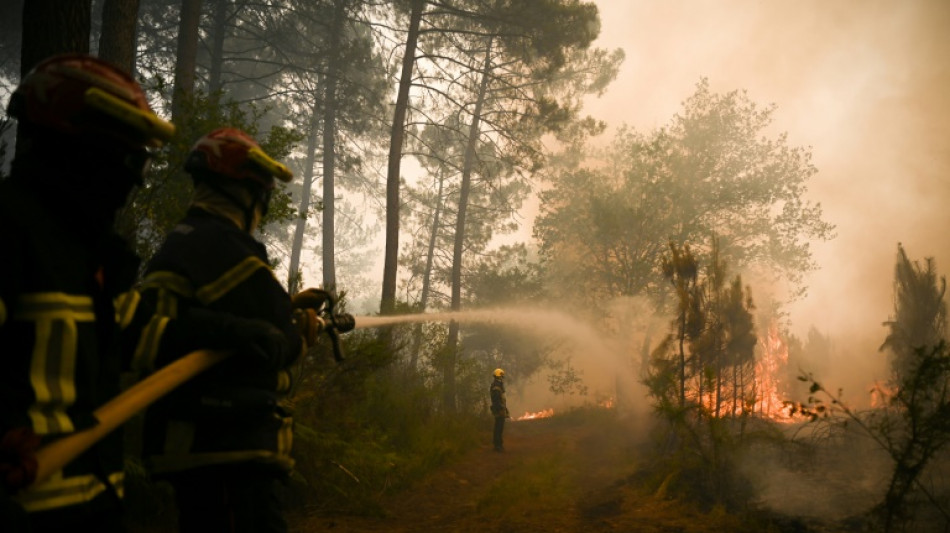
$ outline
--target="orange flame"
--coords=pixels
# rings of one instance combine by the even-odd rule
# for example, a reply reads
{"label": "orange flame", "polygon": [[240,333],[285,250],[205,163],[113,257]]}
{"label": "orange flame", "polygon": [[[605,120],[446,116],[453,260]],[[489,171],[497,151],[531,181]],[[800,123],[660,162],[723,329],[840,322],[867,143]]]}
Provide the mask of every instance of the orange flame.
{"label": "orange flame", "polygon": [[763,348],[762,356],[755,364],[755,382],[756,390],[755,411],[769,417],[783,404],[779,395],[777,375],[779,369],[784,367],[787,363],[788,357],[788,347],[779,335],[777,326],[774,321],[770,324]]}
{"label": "orange flame", "polygon": [[881,380],[878,380],[873,383],[869,392],[871,397],[870,403],[872,408],[882,408],[888,406],[893,398],[895,398],[899,390],[897,386]]}
{"label": "orange flame", "polygon": [[800,416],[792,413],[793,406],[782,399],[780,387],[779,372],[785,368],[788,362],[788,346],[781,336],[776,323],[773,319],[769,326],[767,337],[763,344],[763,355],[756,363],[754,371],[754,377],[756,396],[754,407],[754,412],[778,422],[794,422],[802,420]]}
{"label": "orange flame", "polygon": [[525,412],[525,414],[515,419],[515,421],[529,420],[541,418],[545,418],[550,417],[554,415],[554,408],[544,409],[544,410],[532,413],[533,412]]}

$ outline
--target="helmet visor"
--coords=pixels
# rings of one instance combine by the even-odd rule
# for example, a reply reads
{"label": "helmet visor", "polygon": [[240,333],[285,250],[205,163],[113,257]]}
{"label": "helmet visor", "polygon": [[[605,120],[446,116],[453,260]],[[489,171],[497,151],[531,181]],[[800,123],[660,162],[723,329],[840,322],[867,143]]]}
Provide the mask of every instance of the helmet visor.
{"label": "helmet visor", "polygon": [[174,125],[162,119],[156,115],[142,110],[96,87],[91,87],[84,92],[84,100],[87,105],[122,123],[143,136],[146,140],[146,144],[153,146],[159,146],[172,138],[175,132]]}

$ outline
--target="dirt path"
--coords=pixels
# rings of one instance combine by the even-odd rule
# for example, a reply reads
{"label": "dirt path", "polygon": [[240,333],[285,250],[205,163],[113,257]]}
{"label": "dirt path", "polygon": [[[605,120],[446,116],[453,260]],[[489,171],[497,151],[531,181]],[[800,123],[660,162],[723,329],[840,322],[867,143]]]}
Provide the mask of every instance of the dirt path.
{"label": "dirt path", "polygon": [[613,417],[554,418],[509,423],[506,428],[506,453],[496,453],[486,444],[383,502],[384,518],[342,516],[309,518],[292,525],[295,533],[323,532],[446,532],[461,533],[494,531],[554,533],[563,532],[662,532],[705,533],[742,530],[729,516],[699,516],[670,501],[659,499],[643,491],[629,475],[635,470],[637,433]]}

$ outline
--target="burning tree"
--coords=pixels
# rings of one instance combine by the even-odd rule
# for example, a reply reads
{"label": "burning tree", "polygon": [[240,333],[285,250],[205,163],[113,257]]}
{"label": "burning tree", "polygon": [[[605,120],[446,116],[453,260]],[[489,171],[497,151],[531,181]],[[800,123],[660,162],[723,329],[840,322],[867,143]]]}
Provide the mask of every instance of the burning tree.
{"label": "burning tree", "polygon": [[728,282],[726,263],[719,257],[718,240],[714,238],[708,267],[702,273],[688,246],[679,247],[670,243],[670,254],[664,262],[664,271],[675,290],[678,302],[677,315],[670,325],[672,331],[653,353],[650,371],[644,380],[659,418],[670,425],[664,443],[669,460],[663,461],[670,477],[691,478],[693,482],[682,485],[701,498],[712,498],[715,503],[737,503],[744,500],[751,485],[739,476],[736,463],[749,434],[748,425],[755,404],[754,352],[757,342],[752,311],[754,307],[748,288],[743,288],[741,275]]}
{"label": "burning tree", "polygon": [[[710,262],[704,275],[700,275],[698,264],[688,246],[680,248],[671,242],[670,254],[664,264],[664,270],[676,293],[678,313],[672,325],[673,331],[653,353],[653,371],[647,380],[654,397],[675,396],[677,408],[686,409],[693,402],[700,416],[706,414],[718,418],[727,414],[735,415],[749,411],[754,403],[755,382],[753,373],[754,351],[757,341],[752,310],[754,306],[749,289],[743,287],[740,275],[727,284],[727,268],[719,253],[718,239],[714,239]],[[663,376],[670,371],[673,376]]]}

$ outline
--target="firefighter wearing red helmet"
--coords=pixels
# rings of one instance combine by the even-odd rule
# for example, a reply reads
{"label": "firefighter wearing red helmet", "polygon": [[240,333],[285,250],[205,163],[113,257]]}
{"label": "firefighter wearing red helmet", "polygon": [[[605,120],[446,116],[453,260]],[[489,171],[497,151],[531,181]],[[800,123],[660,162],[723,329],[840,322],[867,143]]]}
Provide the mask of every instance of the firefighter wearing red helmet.
{"label": "firefighter wearing red helmet", "polygon": [[[276,178],[287,183],[292,179],[292,174],[287,167],[271,158],[263,152],[257,142],[243,131],[233,128],[220,128],[202,137],[195,143],[185,163],[185,170],[191,174],[196,186],[196,204],[209,203],[223,200],[241,211],[239,225],[248,232],[253,232],[268,209],[271,193],[274,189]],[[235,216],[233,209],[218,210],[228,216]]]}
{"label": "firefighter wearing red helmet", "polygon": [[[112,433],[46,480],[36,480],[36,448],[98,424],[93,411],[120,392],[120,373],[140,339],[138,334],[153,315],[132,287],[139,271],[139,259],[112,230],[114,217],[133,187],[142,181],[151,149],[172,137],[175,128],[152,112],[140,87],[131,77],[101,60],[85,55],[62,55],[43,61],[24,77],[10,99],[7,112],[18,120],[18,144],[9,179],[0,182],[0,389],[0,529],[7,531],[124,531],[121,514],[124,456],[120,432]],[[283,340],[258,322],[240,321],[221,315],[189,324],[184,320],[165,321],[162,336],[151,339],[166,352],[180,354],[201,347],[228,349],[239,344],[237,337],[258,349]]]}
{"label": "firefighter wearing red helmet", "polygon": [[95,58],[82,55],[63,55],[44,60],[25,76],[10,98],[7,112],[18,121],[18,145],[9,178],[0,183],[0,360],[0,521],[12,530],[46,531],[85,525],[98,531],[118,530],[123,477],[123,456],[119,434],[106,439],[46,481],[30,487],[37,466],[32,454],[38,446],[96,424],[93,410],[119,392],[120,330],[129,323],[135,300],[128,291],[137,275],[138,259],[111,230],[115,215],[134,186],[141,182],[151,148],[171,138],[175,128],[152,112],[139,85],[130,76]]}
{"label": "firefighter wearing red helmet", "polygon": [[[264,320],[284,334],[292,350],[256,359],[233,357],[190,382],[148,410],[145,419],[145,461],[155,478],[167,479],[175,489],[180,531],[281,531],[287,530],[276,493],[280,484],[294,466],[291,456],[292,418],[287,402],[291,384],[289,368],[312,338],[304,339],[293,318],[294,301],[272,273],[265,247],[252,236],[266,210],[276,180],[289,181],[293,177],[287,167],[268,156],[253,138],[238,129],[222,128],[198,139],[184,164],[195,184],[194,200],[183,220],[173,229],[146,269],[142,299],[155,301],[166,317],[194,307]],[[163,364],[161,353],[152,353],[156,366]]]}

